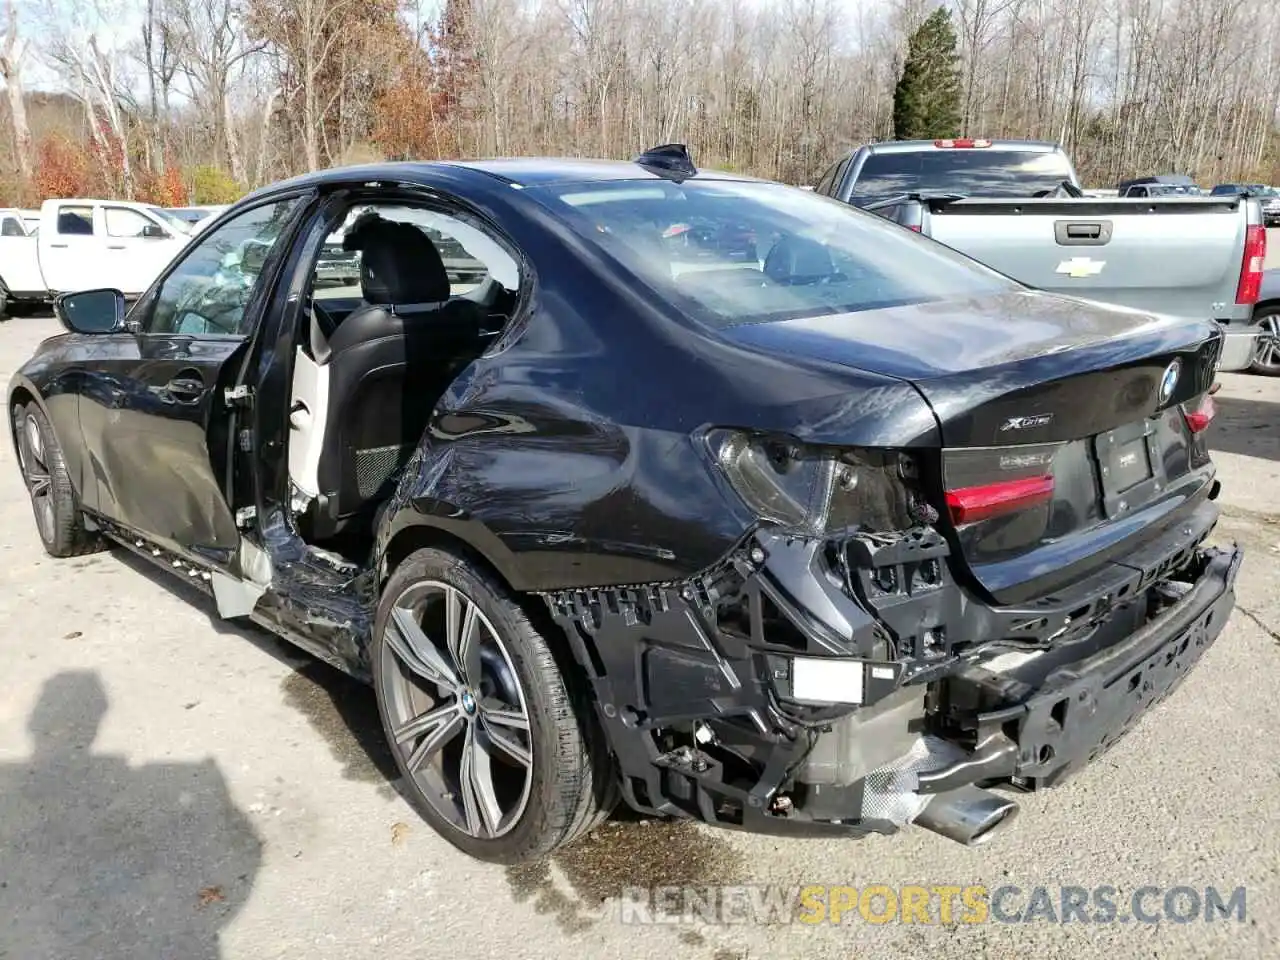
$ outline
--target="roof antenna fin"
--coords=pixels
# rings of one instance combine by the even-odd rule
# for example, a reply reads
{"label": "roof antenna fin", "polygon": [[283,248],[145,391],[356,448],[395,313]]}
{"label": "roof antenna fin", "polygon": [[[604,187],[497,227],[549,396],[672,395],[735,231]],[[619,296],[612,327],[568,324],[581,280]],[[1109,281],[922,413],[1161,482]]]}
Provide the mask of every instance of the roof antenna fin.
{"label": "roof antenna fin", "polygon": [[633,161],[656,175],[671,179],[678,183],[696,175],[698,171],[694,165],[686,145],[673,143],[651,148],[636,156]]}

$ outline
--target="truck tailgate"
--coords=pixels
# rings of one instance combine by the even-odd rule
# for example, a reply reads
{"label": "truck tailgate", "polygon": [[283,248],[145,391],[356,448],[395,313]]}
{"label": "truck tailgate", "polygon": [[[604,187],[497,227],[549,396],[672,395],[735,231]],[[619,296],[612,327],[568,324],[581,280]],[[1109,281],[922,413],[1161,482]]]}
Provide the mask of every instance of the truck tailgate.
{"label": "truck tailgate", "polygon": [[1234,302],[1245,245],[1247,222],[1237,197],[1162,200],[1032,199],[989,200],[979,199],[929,205],[925,230],[930,236],[1034,288],[1166,314],[1204,319],[1234,319],[1240,313]]}

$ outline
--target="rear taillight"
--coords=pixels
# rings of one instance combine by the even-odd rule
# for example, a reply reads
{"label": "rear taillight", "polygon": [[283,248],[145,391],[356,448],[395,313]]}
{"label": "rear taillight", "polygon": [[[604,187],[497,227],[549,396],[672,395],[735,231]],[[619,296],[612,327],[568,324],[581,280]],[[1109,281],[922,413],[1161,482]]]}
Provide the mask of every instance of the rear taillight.
{"label": "rear taillight", "polygon": [[1054,480],[1052,476],[1042,476],[1000,482],[946,491],[945,498],[953,522],[958,525],[980,521],[1000,515],[1019,511],[1051,499],[1054,491]]}
{"label": "rear taillight", "polygon": [[948,449],[943,452],[945,505],[954,524],[958,526],[1018,512],[1047,503],[1053,499],[1055,486],[1053,470],[1054,459],[1063,444],[1048,443],[1005,447]]}
{"label": "rear taillight", "polygon": [[1188,427],[1193,434],[1197,434],[1206,430],[1216,415],[1216,406],[1211,393],[1202,397],[1196,406],[1189,404],[1184,404],[1182,409]]}
{"label": "rear taillight", "polygon": [[1251,225],[1246,228],[1245,246],[1236,295],[1236,303],[1242,305],[1251,305],[1256,303],[1259,297],[1266,255],[1266,231],[1262,225]]}
{"label": "rear taillight", "polygon": [[984,148],[992,146],[992,141],[988,139],[956,138],[954,139],[938,139],[934,141],[934,146],[938,148]]}

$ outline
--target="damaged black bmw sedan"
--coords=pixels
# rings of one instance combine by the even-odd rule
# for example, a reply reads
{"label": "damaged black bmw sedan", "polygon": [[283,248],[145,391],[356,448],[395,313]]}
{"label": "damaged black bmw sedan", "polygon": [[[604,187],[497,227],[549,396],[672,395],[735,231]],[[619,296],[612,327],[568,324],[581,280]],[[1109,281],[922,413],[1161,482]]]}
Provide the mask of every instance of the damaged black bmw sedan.
{"label": "damaged black bmw sedan", "polygon": [[[503,863],[537,858],[587,832],[622,799],[637,811],[783,835],[891,833],[912,822],[967,844],[985,839],[1016,810],[1016,794],[1054,785],[1109,747],[1186,676],[1227,622],[1241,551],[1205,545],[1218,517],[1217,480],[1205,443],[1221,336],[1211,323],[1153,316],[1036,292],[883,219],[795,188],[695,169],[682,149],[664,148],[627,162],[556,160],[408,163],[331,170],[274,185],[245,198],[203,231],[129,310],[115,290],[64,295],[56,309],[68,332],[44,342],[8,389],[14,441],[44,547],[61,558],[111,543],[135,550],[209,591],[221,616],[249,618],[373,685],[406,796],[437,831],[472,856]],[[317,269],[337,243],[359,263],[359,282],[335,285]]]}

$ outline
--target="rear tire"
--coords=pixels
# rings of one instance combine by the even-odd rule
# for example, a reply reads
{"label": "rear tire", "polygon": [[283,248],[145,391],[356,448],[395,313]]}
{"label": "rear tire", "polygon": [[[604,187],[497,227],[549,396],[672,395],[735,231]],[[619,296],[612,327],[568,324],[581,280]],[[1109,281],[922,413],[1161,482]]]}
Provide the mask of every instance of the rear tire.
{"label": "rear tire", "polygon": [[1280,306],[1272,305],[1258,311],[1254,318],[1255,323],[1263,328],[1263,332],[1270,335],[1269,341],[1265,343],[1260,342],[1249,372],[1269,376],[1280,376]]}
{"label": "rear tire", "polygon": [[25,406],[19,405],[11,410],[23,477],[31,501],[38,534],[46,551],[52,556],[62,558],[77,556],[105,549],[100,538],[86,530],[78,502],[59,443],[42,409],[33,403]]}
{"label": "rear tire", "polygon": [[414,552],[397,567],[384,588],[375,621],[371,664],[380,717],[402,778],[402,791],[421,816],[450,843],[479,860],[507,864],[536,860],[582,836],[609,814],[619,798],[613,761],[575,665],[530,619],[499,579],[479,563],[441,549],[429,548]]}

